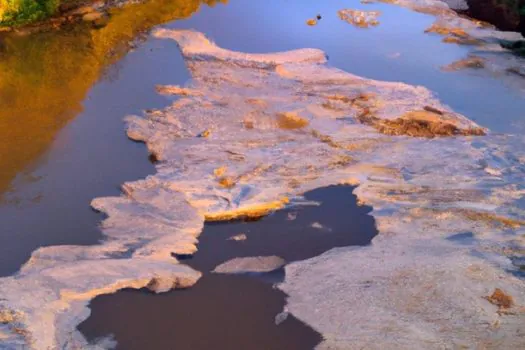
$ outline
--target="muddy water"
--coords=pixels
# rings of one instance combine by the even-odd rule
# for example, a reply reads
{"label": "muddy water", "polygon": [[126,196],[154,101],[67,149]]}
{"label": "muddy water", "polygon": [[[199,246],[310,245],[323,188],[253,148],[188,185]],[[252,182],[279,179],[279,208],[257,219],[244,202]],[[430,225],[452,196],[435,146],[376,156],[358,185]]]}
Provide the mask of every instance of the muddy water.
{"label": "muddy water", "polygon": [[[277,255],[290,262],[317,256],[334,247],[368,244],[377,233],[373,218],[368,215],[370,207],[356,205],[356,197],[352,194],[353,186],[333,186],[311,191],[305,195],[306,199],[319,204],[288,208],[256,222],[207,223],[199,241],[199,251],[190,259],[184,262],[205,274],[197,284],[189,290],[175,291],[158,296],[142,291],[127,290],[111,295],[98,297],[91,302],[92,316],[78,328],[91,340],[113,334],[119,349],[142,349],[146,348],[167,349],[173,346],[182,349],[207,349],[218,344],[224,349],[311,349],[322,340],[320,335],[291,316],[279,325],[275,325],[275,316],[282,312],[285,302],[285,294],[272,287],[273,283],[281,281],[285,273],[281,270],[269,273],[250,275],[226,275],[210,273],[217,265],[236,257],[264,256]],[[246,235],[246,241],[236,241],[228,238],[242,233]]]}

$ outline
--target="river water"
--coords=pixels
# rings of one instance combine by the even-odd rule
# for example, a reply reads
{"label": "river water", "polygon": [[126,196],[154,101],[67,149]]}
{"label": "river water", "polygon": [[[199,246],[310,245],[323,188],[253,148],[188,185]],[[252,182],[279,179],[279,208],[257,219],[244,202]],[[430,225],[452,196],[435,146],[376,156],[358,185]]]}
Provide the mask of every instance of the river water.
{"label": "river water", "polygon": [[[175,42],[155,39],[144,32],[158,25],[171,29],[194,29],[204,33],[221,47],[244,52],[263,53],[310,47],[322,49],[328,56],[330,65],[363,77],[426,86],[445,104],[495,133],[522,134],[525,130],[525,97],[520,87],[482,71],[442,72],[441,67],[466,56],[470,48],[442,43],[440,36],[423,33],[435,21],[434,17],[388,4],[365,5],[357,1],[325,1],[301,0],[252,2],[241,0],[204,4],[197,1],[154,1],[115,10],[107,27],[97,30],[81,25],[56,32],[4,38],[0,53],[0,134],[3,141],[0,145],[0,223],[0,275],[5,276],[15,273],[37,247],[68,244],[81,245],[95,244],[103,237],[97,226],[103,216],[90,210],[89,203],[94,197],[117,195],[123,182],[142,178],[154,172],[143,145],[129,141],[124,133],[123,116],[140,113],[143,109],[160,108],[170,103],[170,99],[155,93],[155,84],[184,84],[190,77]],[[337,18],[337,11],[343,8],[372,9],[381,11],[379,26],[367,29],[356,28]],[[307,26],[305,21],[318,15],[323,17],[315,27]]]}
{"label": "river water", "polygon": [[[525,127],[523,92],[500,80],[475,71],[441,72],[440,67],[464,57],[469,49],[456,45],[444,45],[439,37],[423,33],[435,18],[388,4],[374,4],[373,8],[382,11],[379,27],[367,29],[356,28],[340,20],[335,13],[342,8],[371,9],[357,1],[331,1],[320,4],[315,1],[270,1],[249,3],[236,0],[210,7],[194,1],[169,2],[153,1],[116,11],[107,27],[100,30],[92,30],[83,26],[25,37],[7,37],[4,41],[0,62],[1,77],[0,82],[0,131],[3,141],[0,147],[0,191],[5,192],[0,211],[2,226],[1,239],[2,274],[13,273],[37,246],[59,244],[91,244],[101,238],[95,226],[100,217],[89,211],[88,202],[99,195],[115,194],[123,181],[142,177],[153,170],[142,157],[141,146],[135,147],[125,139],[120,121],[127,114],[139,113],[141,109],[158,107],[167,102],[153,91],[154,84],[175,83],[183,84],[189,77],[174,43],[151,39],[123,59],[131,40],[156,24],[177,19],[164,25],[169,28],[190,28],[202,31],[222,47],[245,52],[274,52],[306,47],[320,48],[329,55],[329,64],[364,77],[426,86],[453,109],[495,132],[522,133]],[[322,19],[316,27],[306,26],[305,20],[322,14]]]}

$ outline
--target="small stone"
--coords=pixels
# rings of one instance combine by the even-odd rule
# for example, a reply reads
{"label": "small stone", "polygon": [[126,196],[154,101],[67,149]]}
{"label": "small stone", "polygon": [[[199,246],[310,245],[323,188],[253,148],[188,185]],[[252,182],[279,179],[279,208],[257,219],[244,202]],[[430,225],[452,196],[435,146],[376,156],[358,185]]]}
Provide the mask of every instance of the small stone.
{"label": "small stone", "polygon": [[317,229],[327,231],[331,231],[331,229],[325,226],[318,222],[315,222],[311,224],[311,227]]}
{"label": "small stone", "polygon": [[305,128],[309,123],[309,121],[296,113],[297,112],[286,112],[282,113],[277,113],[277,123],[279,128],[291,130]]}
{"label": "small stone", "polygon": [[465,69],[481,69],[485,67],[485,59],[475,56],[470,56],[470,57],[454,62],[442,68],[445,71],[455,71]]}
{"label": "small stone", "polygon": [[238,274],[243,273],[264,273],[276,270],[282,267],[286,264],[285,260],[277,256],[260,256],[254,257],[235,258],[219,265],[212,271],[215,273]]}
{"label": "small stone", "polygon": [[289,315],[289,313],[285,311],[283,311],[275,316],[275,325],[277,325],[277,326],[284,322],[288,317]]}
{"label": "small stone", "polygon": [[323,225],[318,222],[315,222],[311,224],[311,227],[314,228],[318,229],[322,229],[324,228]]}
{"label": "small stone", "polygon": [[306,22],[307,25],[311,26],[315,26],[317,24],[317,20],[315,19],[308,19]]}
{"label": "small stone", "polygon": [[228,239],[228,240],[239,241],[245,241],[247,238],[246,234],[242,233],[240,234],[239,234],[232,236],[229,238]]}
{"label": "small stone", "polygon": [[211,132],[208,128],[207,130],[205,130],[198,135],[198,137],[201,137],[206,138],[210,136]]}
{"label": "small stone", "polygon": [[376,18],[382,13],[379,11],[365,11],[348,9],[344,9],[337,12],[340,19],[348,23],[361,28],[367,28],[371,26],[376,26],[380,23]]}
{"label": "small stone", "polygon": [[93,12],[97,12],[96,11],[95,7],[91,6],[81,6],[65,14],[67,16],[82,16],[89,13]]}
{"label": "small stone", "polygon": [[100,12],[89,12],[91,13],[87,13],[82,16],[82,20],[88,22],[93,22],[100,19],[104,16],[104,14]]}
{"label": "small stone", "polygon": [[218,181],[220,185],[221,186],[225,188],[233,188],[235,185],[235,180],[231,177],[226,176],[219,178]]}
{"label": "small stone", "polygon": [[490,296],[485,297],[489,302],[497,306],[501,309],[507,309],[513,306],[514,305],[514,301],[512,297],[499,288],[495,288],[495,289],[492,295]]}
{"label": "small stone", "polygon": [[227,167],[226,166],[222,166],[213,170],[214,174],[217,177],[221,177],[226,173],[227,169]]}

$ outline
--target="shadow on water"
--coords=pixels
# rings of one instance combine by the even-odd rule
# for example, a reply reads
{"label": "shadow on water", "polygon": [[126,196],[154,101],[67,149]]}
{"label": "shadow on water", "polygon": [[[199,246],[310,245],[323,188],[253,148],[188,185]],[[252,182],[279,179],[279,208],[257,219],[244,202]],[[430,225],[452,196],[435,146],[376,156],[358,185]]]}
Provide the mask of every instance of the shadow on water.
{"label": "shadow on water", "polygon": [[[275,317],[284,310],[286,295],[272,285],[283,280],[284,273],[283,269],[264,274],[229,275],[210,273],[215,266],[232,258],[267,255],[278,255],[290,262],[316,256],[334,247],[354,245],[367,245],[377,233],[373,218],[368,215],[370,207],[356,205],[356,197],[352,194],[353,186],[331,186],[306,193],[306,198],[321,205],[293,207],[281,210],[261,220],[248,222],[208,223],[199,239],[198,251],[192,258],[182,261],[203,272],[201,280],[192,288],[155,295],[144,290],[125,290],[115,294],[97,297],[91,302],[92,315],[78,327],[91,341],[112,333],[121,349],[169,349],[175,347],[181,349],[209,349],[213,347],[223,349],[311,349],[322,340],[319,334],[292,316],[288,316],[284,322],[276,326]],[[228,238],[241,233],[246,234],[246,240],[236,241]]]}

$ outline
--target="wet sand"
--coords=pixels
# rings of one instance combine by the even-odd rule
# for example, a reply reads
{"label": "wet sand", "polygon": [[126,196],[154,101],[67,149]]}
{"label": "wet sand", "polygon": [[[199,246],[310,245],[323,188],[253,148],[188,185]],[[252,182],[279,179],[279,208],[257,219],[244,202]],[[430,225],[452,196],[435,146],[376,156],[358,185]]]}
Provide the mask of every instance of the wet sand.
{"label": "wet sand", "polygon": [[[199,239],[198,253],[183,262],[204,273],[200,281],[192,288],[155,295],[144,291],[126,290],[96,298],[91,303],[92,315],[78,327],[90,341],[113,333],[119,349],[169,349],[174,347],[182,349],[207,349],[214,347],[225,349],[307,349],[312,348],[321,341],[320,335],[291,315],[279,325],[275,325],[275,316],[283,311],[286,295],[272,286],[282,280],[285,272],[281,269],[270,273],[256,274],[232,275],[209,273],[219,264],[235,257],[277,255],[290,262],[316,256],[334,247],[368,244],[377,232],[372,217],[367,214],[371,208],[357,205],[352,186],[332,186],[307,193],[306,198],[312,201],[319,201],[321,205],[293,207],[279,211],[258,221],[236,221],[225,223],[208,223]],[[246,240],[236,241],[228,238],[241,233],[246,234]]]}

